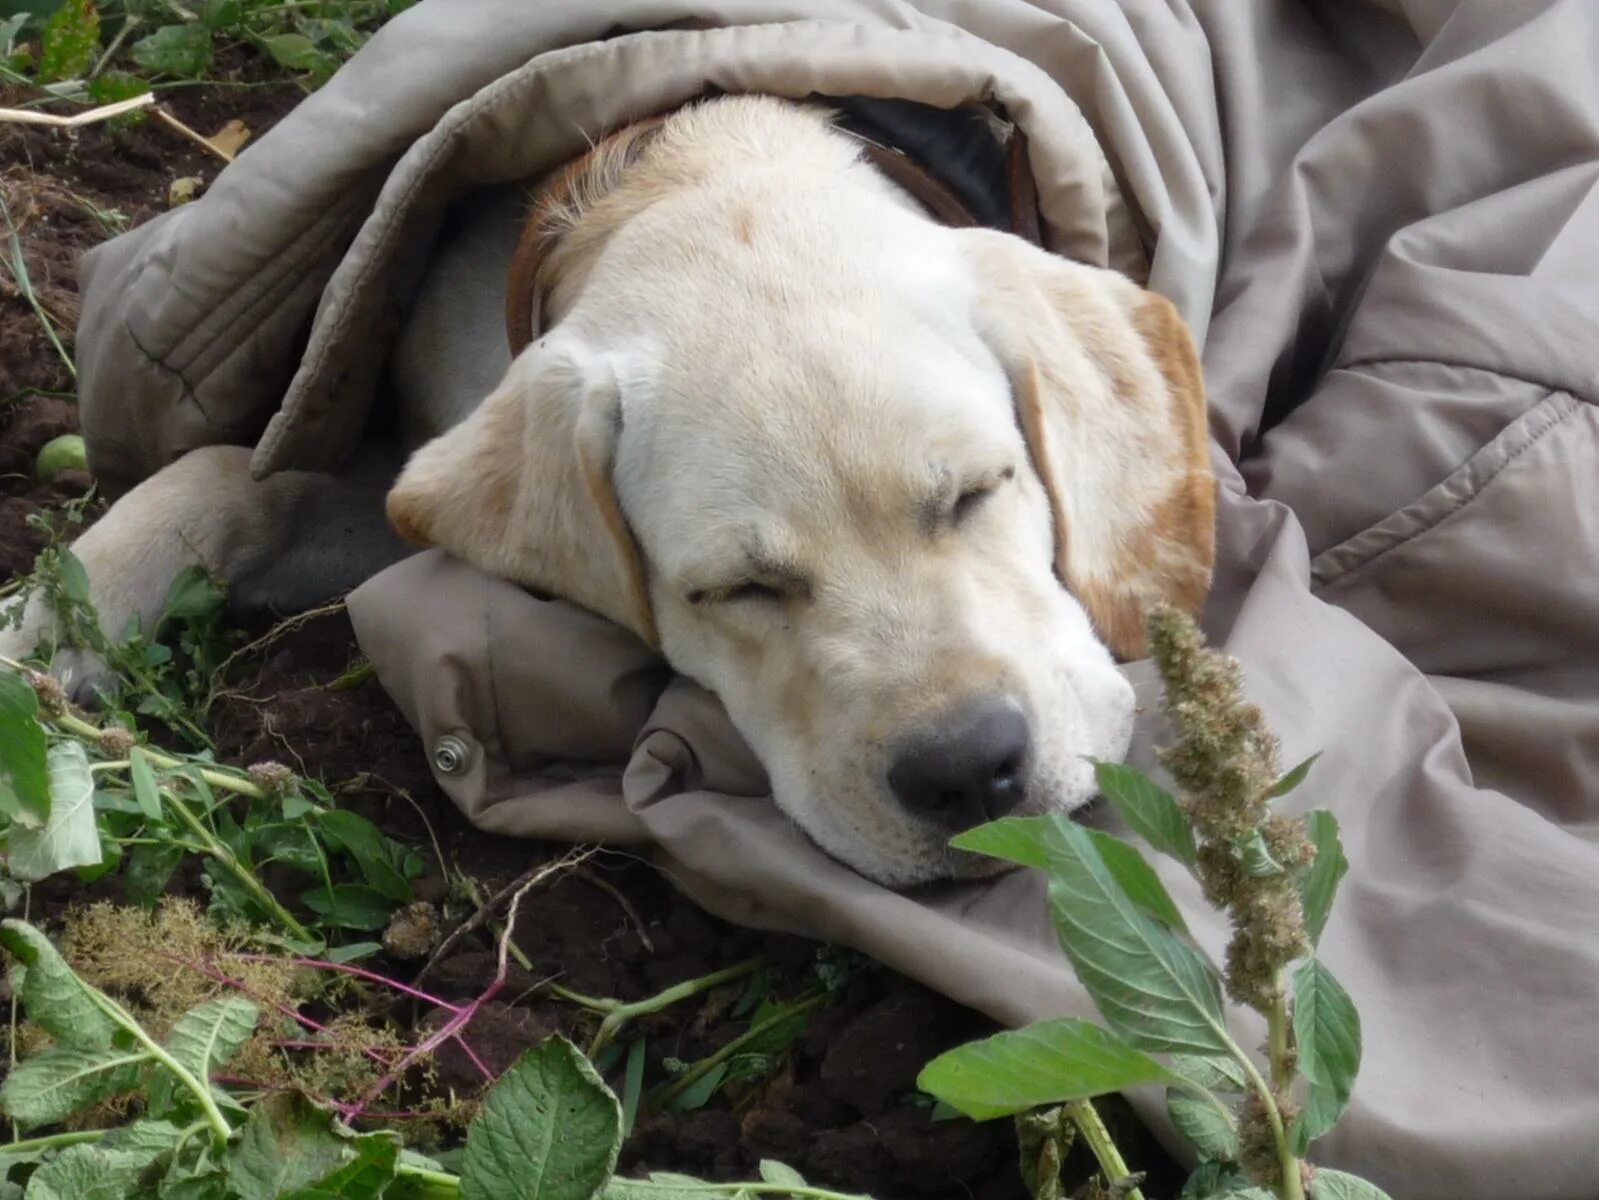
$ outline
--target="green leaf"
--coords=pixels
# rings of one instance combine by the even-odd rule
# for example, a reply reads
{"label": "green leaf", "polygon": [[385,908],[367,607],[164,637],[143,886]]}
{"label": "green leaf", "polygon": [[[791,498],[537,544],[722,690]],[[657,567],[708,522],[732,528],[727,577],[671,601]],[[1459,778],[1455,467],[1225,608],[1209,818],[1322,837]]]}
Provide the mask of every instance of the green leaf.
{"label": "green leaf", "polygon": [[1361,1058],[1361,1034],[1358,1014],[1350,997],[1321,961],[1312,957],[1295,970],[1293,978],[1294,1001],[1293,1022],[1299,1072],[1312,1084],[1312,1091],[1323,1090],[1310,1107],[1314,1112],[1296,1135],[1307,1140],[1331,1127],[1349,1100]]}
{"label": "green leaf", "polygon": [[1062,947],[1108,1025],[1136,1047],[1152,1052],[1229,1053],[1231,1043],[1224,1024],[1219,980],[1197,951],[1137,906],[1121,888],[1086,831],[1064,817],[1055,816],[1049,846],[1049,906]]}
{"label": "green leaf", "polygon": [[[161,617],[157,624],[158,632],[169,620],[186,621],[203,620],[219,614],[225,602],[225,594],[202,566],[191,565],[179,572],[172,581],[165,599]],[[205,44],[209,53],[209,35],[205,35]],[[168,28],[195,29],[194,25]]]}
{"label": "green leaf", "polygon": [[1236,1125],[1230,1116],[1213,1105],[1187,1092],[1169,1089],[1167,1093],[1168,1113],[1175,1128],[1194,1146],[1202,1160],[1217,1161],[1231,1161],[1238,1157],[1238,1143]]}
{"label": "green leaf", "polygon": [[1111,1032],[1076,1019],[1064,1018],[1040,1022],[961,1046],[935,1058],[919,1075],[917,1087],[976,1120],[987,1120],[1044,1105],[1085,1099],[1153,1082],[1176,1083],[1179,1077]]}
{"label": "green leaf", "polygon": [[1277,798],[1289,793],[1301,784],[1320,755],[1320,751],[1300,763],[1282,776],[1267,793],[1267,798]]}
{"label": "green leaf", "polygon": [[84,745],[76,741],[63,741],[50,748],[46,757],[50,803],[49,819],[43,829],[13,828],[9,840],[9,871],[18,880],[34,882],[73,867],[97,865],[102,861],[102,851],[95,821],[94,786]]}
{"label": "green leaf", "polygon": [[128,52],[135,62],[149,70],[176,77],[193,79],[203,75],[211,63],[212,49],[211,35],[202,24],[196,22],[165,26],[134,43]]}
{"label": "green leaf", "polygon": [[622,1134],[625,1139],[632,1131],[642,1090],[647,1040],[641,1037],[633,1040],[627,1054],[622,1099]]}
{"label": "green leaf", "polygon": [[[217,1067],[226,1062],[253,1033],[259,1014],[256,1004],[242,996],[228,995],[203,1002],[183,1015],[169,1033],[163,1048],[199,1081],[206,1082]],[[174,1108],[180,1108],[190,1100],[178,1078],[164,1069],[157,1069],[149,1087],[148,1108],[154,1116],[164,1116]]]}
{"label": "green leaf", "polygon": [[570,1042],[557,1036],[528,1051],[488,1091],[479,1114],[469,1128],[461,1181],[461,1200],[589,1200],[599,1192],[614,1169],[621,1141],[620,1106],[588,1061]]}
{"label": "green leaf", "polygon": [[346,1144],[353,1152],[354,1156],[316,1182],[287,1195],[285,1200],[378,1200],[395,1179],[399,1150],[398,1142],[391,1136],[379,1133],[350,1139]]}
{"label": "green leaf", "polygon": [[328,961],[343,965],[358,961],[372,956],[382,951],[384,946],[379,942],[363,941],[329,949],[324,956]]}
{"label": "green leaf", "polygon": [[0,1106],[13,1121],[26,1128],[60,1121],[103,1099],[133,1090],[139,1085],[141,1068],[149,1061],[147,1051],[120,1051],[109,1048],[86,1050],[56,1046],[30,1057],[11,1069],[0,1089]]}
{"label": "green leaf", "polygon": [[1305,818],[1307,836],[1315,847],[1315,858],[1299,878],[1299,889],[1307,933],[1313,946],[1317,943],[1326,923],[1338,886],[1349,866],[1341,846],[1336,818],[1328,810],[1312,810]]}
{"label": "green leaf", "polygon": [[310,38],[298,33],[287,33],[279,35],[259,38],[258,43],[279,65],[294,70],[306,70],[315,69],[327,59],[325,53],[318,49]]}
{"label": "green leaf", "polygon": [[200,12],[201,23],[209,30],[230,29],[239,24],[241,17],[241,6],[239,0],[205,0]]}
{"label": "green leaf", "polygon": [[64,548],[60,550],[57,565],[57,574],[61,587],[63,596],[70,604],[91,612],[93,611],[90,595],[87,572],[82,563],[69,549]]}
{"label": "green leaf", "polygon": [[373,889],[362,885],[336,884],[330,893],[325,886],[303,894],[302,901],[328,925],[361,931],[372,931],[382,929],[387,925],[395,905],[385,896]]}
{"label": "green leaf", "polygon": [[1235,1094],[1244,1092],[1248,1085],[1243,1071],[1234,1058],[1219,1056],[1200,1056],[1184,1054],[1173,1054],[1169,1064],[1173,1071],[1208,1091],[1225,1094]]}
{"label": "green leaf", "polygon": [[355,813],[340,809],[331,809],[321,813],[316,822],[316,827],[353,857],[367,884],[390,900],[399,903],[407,903],[413,898],[410,884],[393,864],[387,839],[374,824]]}
{"label": "green leaf", "polygon": [[265,1097],[253,1107],[228,1169],[228,1184],[241,1200],[285,1200],[296,1197],[349,1164],[359,1153],[352,1150],[350,1141],[335,1134],[329,1115],[316,1109],[304,1095],[292,1092],[276,1092]]}
{"label": "green leaf", "polygon": [[98,47],[100,22],[98,10],[92,0],[64,0],[45,24],[41,40],[41,51],[37,79],[41,83],[77,78],[85,74],[92,64]]}
{"label": "green leaf", "polygon": [[9,919],[0,923],[0,944],[23,964],[25,972],[20,992],[28,1017],[53,1037],[60,1046],[91,1051],[110,1047],[118,1027],[93,999],[90,990],[75,974],[56,949],[40,931],[22,921]]}
{"label": "green leaf", "polygon": [[134,1195],[141,1177],[160,1152],[122,1150],[102,1145],[78,1145],[69,1147],[38,1169],[30,1179],[25,1194],[27,1200],[125,1200]]}
{"label": "green leaf", "polygon": [[1044,817],[1006,817],[967,830],[954,837],[950,844],[956,848],[1039,869],[1047,867],[1048,856],[1045,843],[1050,829],[1049,819]]}
{"label": "green leaf", "polygon": [[1180,1200],[1275,1200],[1271,1193],[1255,1186],[1231,1163],[1205,1162],[1200,1164],[1190,1176],[1181,1193]]}
{"label": "green leaf", "polygon": [[759,1174],[765,1182],[782,1186],[803,1188],[809,1186],[803,1176],[795,1169],[777,1160],[764,1159],[759,1162]]}
{"label": "green leaf", "polygon": [[1333,1089],[1325,1085],[1312,1083],[1307,1086],[1300,1109],[1290,1124],[1288,1134],[1294,1154],[1298,1157],[1305,1156],[1312,1142],[1330,1132],[1342,1114],[1344,1102],[1339,1100]]}
{"label": "green leaf", "polygon": [[184,853],[181,847],[170,843],[152,844],[145,843],[133,847],[123,874],[124,897],[129,903],[143,907],[152,907],[165,890],[168,882],[182,860]]}
{"label": "green leaf", "polygon": [[335,884],[330,892],[326,886],[304,893],[301,898],[308,908],[319,916],[325,924],[340,928],[362,931],[373,931],[385,928],[395,907],[395,903],[369,886],[349,884]]}
{"label": "green leaf", "polygon": [[1107,868],[1129,898],[1142,909],[1170,928],[1186,931],[1187,927],[1177,907],[1157,875],[1135,846],[1104,831],[1089,829],[1089,833]]}
{"label": "green leaf", "polygon": [[1283,869],[1272,856],[1259,829],[1252,829],[1243,839],[1231,845],[1232,856],[1250,877],[1260,878],[1281,874]]}
{"label": "green leaf", "polygon": [[1317,1170],[1310,1194],[1311,1200],[1390,1200],[1389,1196],[1374,1185],[1358,1177],[1334,1170],[1322,1168]]}
{"label": "green leaf", "polygon": [[1194,863],[1196,851],[1190,826],[1172,796],[1136,769],[1123,765],[1096,761],[1094,765],[1097,784],[1101,792],[1134,831],[1156,849],[1186,864]]}
{"label": "green leaf", "polygon": [[129,752],[130,775],[136,800],[142,813],[153,823],[161,823],[164,815],[156,779],[147,757],[140,747],[136,746]]}
{"label": "green leaf", "polygon": [[673,1097],[668,1106],[670,1111],[682,1113],[694,1111],[704,1107],[712,1099],[729,1074],[729,1063],[720,1063],[698,1078],[695,1082]]}
{"label": "green leaf", "polygon": [[34,690],[19,675],[0,671],[0,812],[14,820],[20,819],[26,824],[42,824],[48,820],[51,808],[46,762],[46,740],[44,730],[37,720],[38,705]]}

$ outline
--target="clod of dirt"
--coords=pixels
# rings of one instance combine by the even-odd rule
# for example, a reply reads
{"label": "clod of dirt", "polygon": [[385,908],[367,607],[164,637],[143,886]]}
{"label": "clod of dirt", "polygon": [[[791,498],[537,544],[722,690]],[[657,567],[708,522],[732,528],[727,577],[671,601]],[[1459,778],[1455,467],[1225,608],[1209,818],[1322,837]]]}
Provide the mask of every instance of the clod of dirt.
{"label": "clod of dirt", "polygon": [[888,1109],[898,1097],[916,1090],[916,1076],[933,1057],[961,1042],[973,1023],[962,1012],[923,989],[896,991],[858,1015],[833,1042],[821,1064],[820,1079],[827,1096],[850,1106],[863,1117],[872,1118]]}
{"label": "clod of dirt", "polygon": [[438,913],[433,905],[424,901],[418,901],[396,911],[384,932],[382,942],[385,950],[394,957],[406,961],[413,961],[425,958],[439,943],[441,934]]}
{"label": "clod of dirt", "polygon": [[[555,1022],[543,1013],[497,1001],[489,1001],[479,1008],[461,1033],[477,1058],[496,1076],[509,1069],[522,1054],[556,1032]],[[458,1041],[451,1039],[440,1046],[435,1056],[438,1089],[447,1094],[452,1091],[461,1096],[475,1096],[486,1085],[483,1074],[462,1049]],[[443,1010],[436,1010],[423,1019],[421,1028],[432,1031],[451,1015]]]}

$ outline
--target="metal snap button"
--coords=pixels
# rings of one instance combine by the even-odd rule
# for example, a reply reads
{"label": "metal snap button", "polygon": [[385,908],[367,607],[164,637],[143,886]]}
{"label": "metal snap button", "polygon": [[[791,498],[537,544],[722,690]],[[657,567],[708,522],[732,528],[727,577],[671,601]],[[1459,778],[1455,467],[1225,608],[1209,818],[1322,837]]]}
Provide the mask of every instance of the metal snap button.
{"label": "metal snap button", "polygon": [[466,770],[471,760],[471,749],[467,742],[454,734],[441,736],[435,743],[433,749],[433,764],[439,772],[449,775],[458,774]]}

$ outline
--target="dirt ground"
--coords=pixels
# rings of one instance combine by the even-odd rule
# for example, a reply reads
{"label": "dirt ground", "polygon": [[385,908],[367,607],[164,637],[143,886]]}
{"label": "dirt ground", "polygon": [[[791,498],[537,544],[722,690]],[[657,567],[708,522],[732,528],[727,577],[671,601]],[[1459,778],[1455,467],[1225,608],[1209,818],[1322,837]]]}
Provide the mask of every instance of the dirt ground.
{"label": "dirt ground", "polygon": [[[749,1177],[762,1157],[782,1158],[820,1184],[891,1198],[960,1196],[999,1200],[1023,1196],[1010,1123],[936,1122],[915,1095],[915,1074],[933,1054],[990,1029],[984,1020],[884,969],[864,972],[811,1021],[807,1031],[767,1080],[695,1110],[642,1121],[624,1148],[622,1168],[683,1171],[719,1179]],[[220,757],[243,764],[273,758],[327,782],[359,781],[341,796],[400,839],[426,845],[431,827],[444,855],[492,891],[558,848],[489,837],[470,829],[432,782],[418,741],[376,681],[329,689],[358,654],[343,613],[315,620],[241,665],[212,719]],[[221,162],[156,121],[148,120],[127,129],[89,128],[73,133],[0,124],[0,182],[39,301],[69,341],[77,316],[74,261],[84,248],[166,210],[170,182],[183,175],[212,180]],[[816,947],[733,928],[700,912],[645,866],[618,855],[604,855],[531,898],[516,933],[539,974],[591,995],[636,999],[762,952],[802,968]],[[31,481],[32,457],[48,439],[76,428],[75,407],[71,374],[7,275],[0,271],[0,583],[28,567],[44,540],[27,519],[86,493],[90,478],[70,472],[44,488]],[[465,1031],[468,1041],[496,1070],[552,1031],[571,1029],[578,1010],[532,990],[538,980],[523,975]],[[732,1015],[738,984],[643,1020],[633,1032],[647,1036],[649,1079],[660,1080],[666,1057],[689,1061],[712,1052],[747,1027]],[[206,87],[169,91],[162,100],[185,124],[209,134],[236,117],[258,138],[302,96],[292,83]],[[492,944],[471,938],[430,975],[430,985],[447,1000],[474,997],[493,972]],[[1159,1161],[1124,1109],[1110,1104],[1106,1114],[1135,1167]],[[471,1090],[478,1079],[446,1054],[440,1062],[440,1084]],[[72,904],[99,890],[77,886],[44,892],[45,907]],[[1148,1194],[1175,1194],[1180,1182],[1168,1174],[1152,1178]],[[444,882],[437,874],[418,881],[418,896],[437,899]],[[196,878],[179,874],[174,889],[199,887]],[[403,978],[403,964],[381,964]]]}

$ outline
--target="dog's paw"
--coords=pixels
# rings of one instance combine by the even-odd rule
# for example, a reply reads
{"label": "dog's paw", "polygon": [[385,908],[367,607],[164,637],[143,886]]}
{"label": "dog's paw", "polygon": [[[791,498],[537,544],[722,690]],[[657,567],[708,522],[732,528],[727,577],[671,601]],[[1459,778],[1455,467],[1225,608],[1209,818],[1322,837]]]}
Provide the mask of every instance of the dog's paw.
{"label": "dog's paw", "polygon": [[[60,648],[51,658],[47,672],[60,683],[68,699],[77,705],[93,701],[101,690],[109,689],[115,680],[115,675],[98,655],[84,650]],[[30,604],[19,623],[0,631],[0,660],[22,663],[34,658],[38,649],[53,640],[54,620]]]}

